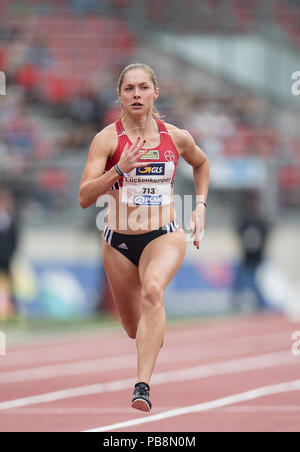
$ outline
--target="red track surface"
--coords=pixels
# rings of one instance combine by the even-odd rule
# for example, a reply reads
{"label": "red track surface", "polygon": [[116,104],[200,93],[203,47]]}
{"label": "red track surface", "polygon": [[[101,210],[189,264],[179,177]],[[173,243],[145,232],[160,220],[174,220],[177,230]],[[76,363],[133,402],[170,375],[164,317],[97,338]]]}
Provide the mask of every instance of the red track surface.
{"label": "red track surface", "polygon": [[[236,317],[193,322],[180,325],[169,324],[164,345],[159,357],[151,383],[151,399],[154,406],[150,414],[134,410],[129,406],[136,377],[135,342],[127,338],[121,330],[58,336],[54,338],[38,338],[36,342],[7,349],[7,356],[0,356],[0,431],[81,431],[108,426],[106,431],[180,432],[225,431],[300,431],[300,357],[292,354],[292,332],[300,330],[300,326],[277,314],[264,314],[248,317]],[[271,387],[271,393],[257,394],[244,398],[243,393],[262,387]],[[197,412],[184,411],[178,415],[171,410],[198,405]],[[285,384],[296,380],[296,387],[276,387],[271,385]],[[85,387],[88,394],[79,394],[79,387]],[[213,402],[221,399],[221,406],[214,407]],[[132,420],[130,425],[114,425]],[[56,393],[71,388],[72,392]],[[162,419],[155,420],[157,414],[162,414]],[[44,396],[54,392],[50,399]],[[120,382],[109,386],[107,382]]]}

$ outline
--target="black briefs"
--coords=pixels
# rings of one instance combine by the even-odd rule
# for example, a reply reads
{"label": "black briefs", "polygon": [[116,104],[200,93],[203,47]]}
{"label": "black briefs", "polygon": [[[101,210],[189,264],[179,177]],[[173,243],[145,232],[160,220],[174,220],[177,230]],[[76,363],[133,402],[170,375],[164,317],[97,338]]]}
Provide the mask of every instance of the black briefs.
{"label": "black briefs", "polygon": [[107,243],[117,250],[133,263],[134,265],[138,266],[141,255],[146,245],[159,236],[177,231],[180,227],[176,219],[175,220],[167,224],[156,230],[155,230],[140,234],[122,234],[109,229],[107,225],[105,227],[103,233],[104,238]]}

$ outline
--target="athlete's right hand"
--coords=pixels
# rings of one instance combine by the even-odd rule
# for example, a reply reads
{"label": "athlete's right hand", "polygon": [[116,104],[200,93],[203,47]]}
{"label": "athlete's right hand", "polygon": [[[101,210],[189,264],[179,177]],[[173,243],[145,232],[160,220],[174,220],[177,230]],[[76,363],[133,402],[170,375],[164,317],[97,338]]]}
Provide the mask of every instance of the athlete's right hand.
{"label": "athlete's right hand", "polygon": [[128,173],[135,168],[145,166],[145,162],[139,163],[138,160],[149,151],[147,150],[140,152],[140,150],[145,144],[146,140],[141,140],[139,137],[131,147],[127,142],[123,150],[120,158],[118,164],[119,169],[124,173]]}

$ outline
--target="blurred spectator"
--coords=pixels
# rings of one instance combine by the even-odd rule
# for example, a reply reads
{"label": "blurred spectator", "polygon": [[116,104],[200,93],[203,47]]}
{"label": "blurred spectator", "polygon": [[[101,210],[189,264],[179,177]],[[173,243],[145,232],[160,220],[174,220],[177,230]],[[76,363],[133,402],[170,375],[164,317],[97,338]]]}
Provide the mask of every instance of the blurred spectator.
{"label": "blurred spectator", "polygon": [[55,59],[51,55],[48,46],[46,38],[41,35],[36,34],[32,39],[28,46],[27,50],[25,54],[25,61],[30,64],[38,66],[42,68],[49,68],[55,64]]}
{"label": "blurred spectator", "polygon": [[233,136],[236,132],[236,128],[233,120],[226,112],[222,112],[220,106],[216,103],[203,104],[192,111],[190,117],[187,121],[185,127],[191,131],[196,140],[208,153],[208,157],[217,158],[223,154],[223,144],[224,140]]}
{"label": "blurred spectator", "polygon": [[9,151],[7,165],[9,166],[11,173],[20,174],[30,169],[33,163],[48,156],[51,150],[38,125],[32,121],[27,109],[23,106],[19,106],[15,113],[5,125],[3,128],[3,143]]}
{"label": "blurred spectator", "polygon": [[101,130],[103,123],[103,116],[105,107],[100,97],[91,89],[86,88],[72,98],[70,105],[70,110],[72,118],[79,124],[89,124],[95,128],[95,130]]}
{"label": "blurred spectator", "polygon": [[100,5],[96,2],[93,0],[85,0],[84,2],[81,0],[68,0],[68,3],[70,8],[74,14],[82,15],[89,14],[96,12],[99,8],[99,6],[103,7],[111,5],[110,4],[110,0],[102,0]]}
{"label": "blurred spectator", "polygon": [[88,142],[92,140],[94,135],[100,131],[106,124],[104,124],[106,107],[105,103],[96,91],[89,88],[84,89],[78,94],[74,96],[68,106],[67,116],[72,119],[72,130],[65,133],[57,140],[58,146],[64,149],[73,150],[80,150],[85,149]]}
{"label": "blurred spectator", "polygon": [[1,23],[0,34],[0,41],[13,41],[19,38],[20,38],[22,32],[18,25],[12,22],[13,23]]}
{"label": "blurred spectator", "polygon": [[233,285],[233,300],[234,308],[240,310],[247,307],[242,306],[245,300],[244,296],[246,293],[248,303],[249,292],[255,297],[255,307],[259,309],[266,308],[267,304],[261,292],[256,279],[258,269],[263,262],[265,257],[265,249],[270,227],[266,220],[262,217],[259,211],[258,201],[255,195],[247,193],[245,202],[240,210],[241,217],[237,229],[238,234],[242,251],[241,260],[237,267]]}
{"label": "blurred spectator", "polygon": [[9,190],[2,188],[0,191],[0,274],[6,279],[9,292],[8,294],[12,304],[13,310],[16,314],[19,311],[15,300],[13,288],[13,281],[11,271],[11,262],[16,249],[18,240],[16,215],[15,208],[14,199]]}

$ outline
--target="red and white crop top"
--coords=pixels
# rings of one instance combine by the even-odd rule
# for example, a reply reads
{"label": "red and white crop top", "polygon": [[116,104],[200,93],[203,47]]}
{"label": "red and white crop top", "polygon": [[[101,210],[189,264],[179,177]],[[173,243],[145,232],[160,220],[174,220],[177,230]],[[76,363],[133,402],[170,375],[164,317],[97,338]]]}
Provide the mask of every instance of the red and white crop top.
{"label": "red and white crop top", "polygon": [[[171,204],[171,189],[174,183],[177,165],[179,156],[176,148],[163,121],[155,118],[159,128],[160,136],[160,144],[155,148],[150,149],[138,162],[145,162],[145,166],[133,169],[128,175],[120,178],[110,189],[115,190],[122,189],[121,202],[133,206],[155,206]],[[116,150],[112,157],[108,159],[105,169],[106,172],[111,169],[119,160],[126,143],[132,144],[123,127],[121,120],[115,123],[118,136],[118,145]]]}

